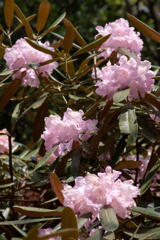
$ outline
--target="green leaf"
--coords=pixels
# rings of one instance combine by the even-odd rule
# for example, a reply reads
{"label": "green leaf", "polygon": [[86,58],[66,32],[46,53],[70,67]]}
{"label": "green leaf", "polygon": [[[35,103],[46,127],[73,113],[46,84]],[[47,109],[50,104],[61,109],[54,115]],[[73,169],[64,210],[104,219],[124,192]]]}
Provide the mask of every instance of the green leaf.
{"label": "green leaf", "polygon": [[140,191],[141,189],[141,195],[143,195],[149,188],[153,180],[153,178],[157,171],[160,167],[160,162],[157,162],[150,170],[146,176],[144,180],[143,185],[142,184]]}
{"label": "green leaf", "polygon": [[120,114],[119,121],[119,127],[121,132],[125,134],[130,134],[130,142],[133,143],[136,141],[138,134],[138,127],[136,114],[134,109],[129,109],[127,112]]}
{"label": "green leaf", "polygon": [[[20,220],[6,221],[0,222],[0,226],[10,225],[15,224],[17,225],[30,224],[42,222],[52,221],[56,219],[55,216],[53,219],[53,217],[51,218],[40,218],[32,219]],[[59,219],[59,218],[60,217],[56,218]]]}
{"label": "green leaf", "polygon": [[49,209],[39,208],[32,207],[18,206],[13,206],[13,207],[16,213],[17,212],[22,214],[22,215],[34,217],[50,217],[53,216],[51,217],[55,216],[58,217],[62,215],[62,212]]}
{"label": "green leaf", "polygon": [[157,221],[160,221],[160,212],[155,211],[154,209],[150,207],[146,208],[140,207],[133,207],[130,209],[134,212],[139,213],[142,215],[146,216],[148,218],[153,219]]}
{"label": "green leaf", "polygon": [[82,48],[76,51],[72,56],[72,57],[77,56],[90,51],[93,50],[98,49],[106,40],[107,42],[107,39],[111,36],[109,35],[105,36],[99,38],[91,43],[86,45]]}
{"label": "green leaf", "polygon": [[116,103],[122,102],[123,100],[127,99],[128,95],[129,95],[129,91],[131,90],[128,89],[124,89],[126,90],[119,91],[114,94],[113,98],[113,102]]}
{"label": "green leaf", "polygon": [[138,232],[126,230],[124,230],[124,233],[132,237],[133,237],[133,239],[145,240],[160,239],[160,227],[156,227],[154,228],[146,228],[138,231]]}
{"label": "green leaf", "polygon": [[142,33],[151,39],[159,43],[160,43],[160,33],[156,31],[147,25],[145,24],[134,16],[130,14],[127,14],[127,17],[132,24]]}
{"label": "green leaf", "polygon": [[107,208],[102,208],[100,211],[100,218],[102,226],[104,230],[112,232],[116,230],[119,226],[119,224],[115,211],[112,207],[105,207]]}
{"label": "green leaf", "polygon": [[87,240],[102,240],[103,233],[102,229],[99,229],[95,231]]}
{"label": "green leaf", "polygon": [[35,167],[34,170],[31,171],[32,173],[36,171],[38,169],[42,167],[47,161],[50,157],[55,151],[57,148],[57,146],[54,146],[51,150],[44,155],[44,157],[42,157]]}

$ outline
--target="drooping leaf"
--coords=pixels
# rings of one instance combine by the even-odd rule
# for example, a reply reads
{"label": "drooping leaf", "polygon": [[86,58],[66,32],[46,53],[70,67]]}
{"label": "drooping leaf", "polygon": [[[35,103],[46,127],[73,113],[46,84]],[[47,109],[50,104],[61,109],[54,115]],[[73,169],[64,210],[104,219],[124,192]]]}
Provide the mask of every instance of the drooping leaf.
{"label": "drooping leaf", "polygon": [[[16,27],[15,27],[11,33],[11,35],[21,28],[22,26],[23,28],[23,23],[18,24]],[[36,14],[32,14],[32,15],[26,18],[28,22],[32,21],[36,16]],[[22,21],[18,18],[18,19],[20,22]]]}
{"label": "drooping leaf", "polygon": [[16,92],[21,84],[21,79],[16,79],[12,81],[2,96],[0,100],[0,109],[2,109],[7,105],[11,98],[12,97],[13,97]]}
{"label": "drooping leaf", "polygon": [[39,237],[35,240],[47,240],[51,238],[60,236],[60,237],[65,239],[70,240],[76,239],[77,235],[77,229],[73,228],[66,228],[68,229],[63,229],[58,231],[54,233],[49,234],[44,236]]}
{"label": "drooping leaf", "polygon": [[56,174],[57,173],[52,172],[50,175],[50,179],[51,185],[53,191],[56,195],[60,202],[63,204],[64,198],[63,193],[62,195],[63,186],[58,177]]}
{"label": "drooping leaf", "polygon": [[29,38],[33,39],[33,32],[31,27],[27,19],[24,15],[20,8],[15,4],[14,3],[14,7],[17,17],[19,18],[23,24],[25,28],[26,33]]}
{"label": "drooping leaf", "polygon": [[129,20],[140,32],[148,37],[153,40],[159,43],[160,43],[160,33],[156,31],[150,27],[145,24],[134,16],[130,14],[127,14],[127,17]]}
{"label": "drooping leaf", "polygon": [[154,209],[150,207],[146,208],[140,207],[133,207],[130,209],[134,212],[139,213],[144,216],[146,216],[148,218],[153,219],[157,221],[160,221],[160,212],[155,211]]}
{"label": "drooping leaf", "polygon": [[[30,219],[25,219],[23,220],[19,219],[21,220],[6,221],[0,222],[0,226],[4,226],[3,225],[5,226],[15,224],[15,225],[30,224],[42,222],[52,221],[56,219],[55,217],[52,217],[48,218],[40,218],[32,219],[34,218]],[[59,218],[60,217],[56,218],[59,219]]]}
{"label": "drooping leaf", "polygon": [[125,168],[128,169],[136,169],[140,167],[141,163],[140,161],[129,160],[125,161],[126,160],[122,161],[119,161],[118,164],[115,165],[114,169],[116,170],[120,170]]}
{"label": "drooping leaf", "polygon": [[111,36],[109,35],[105,36],[99,38],[91,43],[86,45],[80,49],[75,52],[72,56],[77,56],[90,51],[93,50],[98,49],[106,40],[107,42],[107,39]]}
{"label": "drooping leaf", "polygon": [[62,212],[49,209],[31,207],[19,206],[13,206],[13,207],[15,211],[16,212],[21,213],[23,215],[33,217],[51,217],[55,216],[57,217],[62,215]]}
{"label": "drooping leaf", "polygon": [[13,23],[14,11],[14,0],[5,0],[4,8],[4,12],[5,20],[7,27],[9,28],[11,27]]}
{"label": "drooping leaf", "polygon": [[149,188],[153,180],[153,178],[157,171],[160,167],[160,162],[157,162],[150,170],[146,176],[144,180],[140,190],[141,190],[141,195],[143,195]]}
{"label": "drooping leaf", "polygon": [[40,32],[44,27],[47,21],[49,15],[50,9],[50,3],[46,0],[45,0],[41,2],[38,9],[37,23],[36,26],[37,31]]}
{"label": "drooping leaf", "polygon": [[119,224],[115,211],[112,207],[105,207],[106,208],[102,208],[100,211],[100,219],[103,229],[110,232],[114,232],[119,226]]}

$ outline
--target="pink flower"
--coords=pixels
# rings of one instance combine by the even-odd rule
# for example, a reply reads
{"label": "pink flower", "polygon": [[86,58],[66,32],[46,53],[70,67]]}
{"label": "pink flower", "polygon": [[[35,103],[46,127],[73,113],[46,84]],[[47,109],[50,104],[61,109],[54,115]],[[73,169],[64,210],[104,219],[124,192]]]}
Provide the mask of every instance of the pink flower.
{"label": "pink flower", "polygon": [[75,111],[71,110],[73,109],[67,108],[67,110],[64,114],[63,118],[62,120],[60,116],[54,115],[49,115],[51,116],[45,118],[45,129],[41,137],[45,140],[45,145],[46,151],[50,151],[54,146],[58,145],[53,157],[49,160],[49,163],[53,162],[59,156],[63,156],[67,152],[71,151],[73,142],[78,142],[88,140],[91,136],[92,134],[96,133],[97,129],[96,124],[97,124],[97,120],[83,120],[82,118],[84,114],[83,110]]}
{"label": "pink flower", "polygon": [[[40,229],[39,231],[39,235],[42,236],[48,235],[52,233],[54,231],[50,228],[45,228],[47,229]],[[51,237],[53,238],[49,238],[48,240],[60,240],[60,237]]]}
{"label": "pink flower", "polygon": [[[98,88],[97,87],[96,92],[98,95],[105,96],[110,99],[117,91],[122,90],[126,88],[130,88],[129,96],[129,100],[137,99],[141,95],[142,98],[146,92],[151,92],[154,81],[153,77],[155,76],[154,72],[150,70],[151,66],[150,62],[145,60],[146,61],[142,61],[139,59],[135,60],[134,58],[130,58],[129,61],[126,56],[121,56],[118,63],[113,65],[111,65],[110,61],[106,66],[101,69],[97,68],[97,77],[99,80],[95,83]],[[95,71],[94,70],[91,77],[96,78]]]}
{"label": "pink flower", "polygon": [[105,27],[99,26],[96,27],[97,32],[98,30],[98,35],[96,36],[102,35],[100,36],[105,36],[111,34],[110,38],[105,42],[103,43],[99,49],[101,52],[102,50],[101,56],[105,57],[105,58],[109,57],[112,52],[118,50],[118,48],[126,48],[131,51],[135,53],[138,56],[143,47],[143,42],[139,36],[140,34],[135,32],[133,27],[129,27],[129,25],[128,21],[122,18],[120,18],[113,22],[106,24]]}
{"label": "pink flower", "polygon": [[[8,134],[7,136],[8,132],[6,129],[2,129],[4,130],[0,130],[0,154],[7,153],[8,153],[9,149]],[[13,137],[12,139],[12,143],[14,146]]]}
{"label": "pink flower", "polygon": [[137,206],[134,199],[139,193],[139,189],[135,186],[133,184],[132,180],[128,181],[122,181],[118,178],[121,174],[120,172],[110,169],[112,168],[107,166],[104,173],[98,173],[97,175],[88,173],[85,177],[77,177],[75,180],[75,185],[72,187],[67,184],[64,185],[63,193],[64,197],[64,206],[71,207],[77,214],[82,215],[88,213],[92,213],[92,220],[94,221],[99,215],[100,209],[106,206],[110,206],[114,208],[118,216],[122,218],[127,218],[130,213],[129,207]]}
{"label": "pink flower", "polygon": [[[39,87],[40,82],[39,81],[38,75],[47,76],[47,74],[51,74],[53,70],[54,69],[58,66],[57,62],[50,63],[43,66],[38,66],[39,63],[47,61],[52,59],[52,56],[39,51],[32,47],[27,43],[25,39],[21,38],[22,39],[17,40],[15,44],[10,48],[6,48],[4,56],[4,58],[6,61],[7,65],[9,69],[15,71],[13,75],[13,79],[22,77],[22,84],[25,86]],[[53,51],[55,49],[49,46],[49,42],[41,43],[39,40],[38,44],[42,46]]]}

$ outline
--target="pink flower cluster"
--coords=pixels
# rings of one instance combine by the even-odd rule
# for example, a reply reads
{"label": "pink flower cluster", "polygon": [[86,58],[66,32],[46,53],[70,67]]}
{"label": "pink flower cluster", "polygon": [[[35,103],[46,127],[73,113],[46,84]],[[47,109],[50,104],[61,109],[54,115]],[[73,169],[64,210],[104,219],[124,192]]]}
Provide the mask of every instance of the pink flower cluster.
{"label": "pink flower cluster", "polygon": [[45,140],[45,145],[46,151],[50,151],[54,146],[58,145],[58,146],[50,162],[52,162],[59,156],[63,156],[67,152],[71,151],[73,142],[76,142],[88,140],[91,136],[93,134],[97,132],[97,126],[96,128],[97,120],[83,120],[83,117],[84,113],[82,110],[76,111],[71,110],[73,109],[67,108],[67,110],[64,114],[63,118],[61,120],[61,117],[57,115],[49,115],[51,116],[45,118],[45,129],[41,137]]}
{"label": "pink flower cluster", "polygon": [[[40,83],[38,77],[39,73],[43,76],[45,76],[52,73],[53,69],[57,68],[58,64],[57,62],[50,63],[39,67],[38,64],[52,59],[52,56],[50,55],[37,50],[28,44],[25,39],[21,38],[21,39],[17,40],[15,44],[10,48],[6,48],[4,56],[4,58],[6,61],[7,65],[9,69],[15,71],[13,75],[13,79],[20,78],[22,77],[22,83],[25,87],[26,86],[38,87]],[[49,46],[49,42],[41,43],[39,40],[38,44],[42,46],[53,51],[55,49]]]}
{"label": "pink flower cluster", "polygon": [[[7,133],[8,134],[7,130],[6,129],[2,129],[1,131],[0,129],[0,154],[7,153],[8,153],[9,149],[8,137]],[[14,146],[13,137],[12,139],[12,143]]]}
{"label": "pink flower cluster", "polygon": [[106,24],[105,27],[99,26],[96,27],[97,32],[98,30],[98,35],[96,36],[102,35],[100,36],[105,36],[111,34],[110,38],[105,42],[102,44],[99,50],[102,51],[101,56],[105,57],[105,58],[109,57],[112,52],[118,50],[118,48],[126,48],[131,51],[135,53],[138,56],[143,47],[143,42],[139,36],[140,34],[135,32],[133,27],[129,27],[129,25],[128,21],[122,18],[120,18],[113,22]]}
{"label": "pink flower cluster", "polygon": [[130,213],[129,207],[132,207],[136,205],[134,199],[139,193],[139,189],[135,186],[133,184],[132,180],[122,181],[118,177],[122,174],[118,171],[112,170],[111,167],[106,167],[105,172],[103,173],[98,173],[97,175],[88,173],[85,177],[77,177],[75,180],[75,184],[73,188],[69,184],[64,185],[63,193],[64,197],[64,205],[70,207],[77,213],[81,215],[88,213],[92,213],[92,220],[94,220],[98,217],[99,219],[99,213],[101,208],[105,206],[109,206],[113,207],[119,217],[123,218],[127,218]]}
{"label": "pink flower cluster", "polygon": [[130,89],[129,96],[129,100],[135,99],[139,98],[139,96],[143,97],[146,92],[150,92],[154,83],[154,72],[150,70],[151,66],[150,62],[146,60],[142,61],[138,58],[136,61],[133,57],[128,60],[126,56],[121,56],[118,63],[113,65],[109,62],[106,66],[101,69],[97,68],[96,71],[96,75],[94,70],[92,74],[93,79],[97,77],[99,79],[96,83],[97,88],[96,91],[97,94],[103,96],[107,96],[107,98],[112,98],[115,93],[120,90],[122,90],[128,88]]}

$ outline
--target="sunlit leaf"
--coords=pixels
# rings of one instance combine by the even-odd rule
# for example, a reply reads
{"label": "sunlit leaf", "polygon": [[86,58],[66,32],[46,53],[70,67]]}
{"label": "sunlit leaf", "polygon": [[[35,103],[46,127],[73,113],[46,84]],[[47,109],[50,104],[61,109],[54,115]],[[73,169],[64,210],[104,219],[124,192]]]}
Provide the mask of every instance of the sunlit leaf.
{"label": "sunlit leaf", "polygon": [[53,192],[54,192],[61,203],[63,204],[64,198],[63,193],[62,195],[63,186],[58,177],[56,174],[57,173],[52,172],[50,175],[50,180]]}
{"label": "sunlit leaf", "polygon": [[160,43],[160,33],[155,31],[155,30],[145,24],[134,16],[130,14],[127,14],[127,17],[132,24],[142,33],[151,39],[159,43]]}

